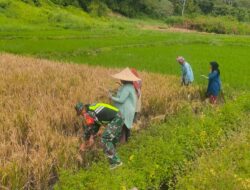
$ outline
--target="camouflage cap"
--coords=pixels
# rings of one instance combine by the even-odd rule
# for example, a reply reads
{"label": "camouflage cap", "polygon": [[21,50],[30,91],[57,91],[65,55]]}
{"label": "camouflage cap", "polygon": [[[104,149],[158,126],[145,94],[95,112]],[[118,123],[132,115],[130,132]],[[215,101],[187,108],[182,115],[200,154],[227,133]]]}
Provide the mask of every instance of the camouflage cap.
{"label": "camouflage cap", "polygon": [[84,106],[85,105],[81,102],[78,102],[75,106],[75,110],[77,111],[77,115],[80,115],[82,110],[83,110]]}

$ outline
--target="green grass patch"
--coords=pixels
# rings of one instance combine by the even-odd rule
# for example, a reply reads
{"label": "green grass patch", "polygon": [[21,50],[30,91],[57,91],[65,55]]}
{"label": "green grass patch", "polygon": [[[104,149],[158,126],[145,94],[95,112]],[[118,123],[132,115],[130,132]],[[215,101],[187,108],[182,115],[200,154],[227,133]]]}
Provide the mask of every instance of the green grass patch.
{"label": "green grass patch", "polygon": [[224,16],[224,17],[220,16],[216,17],[210,16],[199,16],[195,17],[170,17],[166,19],[166,23],[176,27],[179,27],[204,32],[222,34],[232,34],[245,35],[249,35],[250,33],[250,24],[248,23],[241,22],[237,21],[237,19],[232,17],[228,17]]}
{"label": "green grass patch", "polygon": [[221,69],[223,83],[237,88],[248,89],[250,82],[250,76],[248,73],[248,64],[247,59],[250,49],[249,43],[250,37],[205,35],[199,34],[164,33],[132,29],[130,30],[126,29],[122,30],[114,26],[113,28],[106,27],[85,29],[84,31],[64,30],[51,30],[32,32],[34,31],[16,32],[0,32],[1,39],[0,42],[0,51],[8,52],[17,54],[30,55],[41,58],[94,65],[101,65],[107,67],[127,67],[125,66],[135,67],[142,70],[167,74],[180,74],[180,68],[174,59],[179,55],[183,55],[192,66],[195,73],[195,79],[198,83],[207,84],[199,75],[209,73],[209,62],[215,60],[219,62]]}
{"label": "green grass patch", "polygon": [[176,189],[186,189],[191,190],[198,189],[202,190],[213,189],[230,189],[245,190],[250,189],[250,143],[250,134],[249,125],[247,122],[244,129],[240,133],[236,133],[233,137],[229,139],[224,141],[215,151],[209,151],[202,155],[197,161],[190,163],[190,168],[186,170],[186,175],[178,178],[178,183]]}
{"label": "green grass patch", "polygon": [[204,109],[202,113],[198,115],[193,114],[188,105],[178,116],[172,118],[165,124],[158,126],[152,126],[136,135],[131,138],[130,142],[126,145],[118,148],[118,150],[124,163],[123,167],[110,171],[106,160],[102,157],[89,168],[80,170],[79,172],[62,170],[60,174],[60,180],[55,189],[129,189],[133,187],[140,189],[146,189],[173,188],[175,185],[176,176],[183,171],[185,166],[190,160],[194,160],[206,150],[213,149],[219,145],[219,140],[229,135],[234,131],[239,131],[245,124],[244,120],[248,117],[248,112],[245,108],[249,107],[249,94],[243,96],[232,102],[228,103],[222,107]]}

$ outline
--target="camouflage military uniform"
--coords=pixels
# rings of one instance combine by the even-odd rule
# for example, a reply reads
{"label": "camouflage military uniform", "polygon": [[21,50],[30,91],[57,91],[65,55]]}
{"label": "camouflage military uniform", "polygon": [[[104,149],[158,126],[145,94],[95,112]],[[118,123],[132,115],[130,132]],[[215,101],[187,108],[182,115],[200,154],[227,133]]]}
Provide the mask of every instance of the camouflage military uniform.
{"label": "camouflage military uniform", "polygon": [[119,140],[121,134],[121,130],[124,123],[124,120],[121,115],[118,109],[114,107],[107,104],[106,104],[98,103],[100,104],[88,105],[87,108],[87,113],[83,116],[85,117],[84,134],[83,136],[85,140],[89,139],[91,135],[95,135],[99,130],[99,128],[103,125],[107,125],[103,134],[102,135],[101,142],[103,143],[104,147],[104,152],[109,159],[111,165],[112,164],[116,164],[121,162],[119,157],[116,152],[115,146]]}
{"label": "camouflage military uniform", "polygon": [[113,164],[120,162],[120,159],[117,154],[115,149],[115,145],[119,142],[119,139],[121,135],[121,132],[124,121],[120,114],[118,113],[116,117],[109,123],[104,132],[101,140],[104,145],[104,149],[105,153],[109,158],[110,159],[110,163]]}

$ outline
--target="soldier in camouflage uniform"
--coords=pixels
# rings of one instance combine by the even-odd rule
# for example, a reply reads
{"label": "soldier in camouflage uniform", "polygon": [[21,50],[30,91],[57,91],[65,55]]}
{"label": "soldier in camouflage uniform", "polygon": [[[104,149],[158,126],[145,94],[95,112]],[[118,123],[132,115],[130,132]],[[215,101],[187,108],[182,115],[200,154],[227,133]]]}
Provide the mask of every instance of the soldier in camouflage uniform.
{"label": "soldier in camouflage uniform", "polygon": [[84,148],[90,146],[94,143],[93,137],[97,135],[99,130],[101,126],[105,125],[106,127],[102,136],[101,141],[104,146],[104,152],[109,159],[110,164],[112,169],[123,164],[116,152],[115,147],[116,143],[120,141],[119,140],[121,134],[121,130],[124,123],[124,120],[121,115],[117,108],[107,104],[101,103],[94,104],[90,105],[85,105],[80,102],[76,104],[75,109],[78,115],[84,118],[83,124],[84,132],[83,137],[85,141],[81,146],[81,150],[86,149]]}

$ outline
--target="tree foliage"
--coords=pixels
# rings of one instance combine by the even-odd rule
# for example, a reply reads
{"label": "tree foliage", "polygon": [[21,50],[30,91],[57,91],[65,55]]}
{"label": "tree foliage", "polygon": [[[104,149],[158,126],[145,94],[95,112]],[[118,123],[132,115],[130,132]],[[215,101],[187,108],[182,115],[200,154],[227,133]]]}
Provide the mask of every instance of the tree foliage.
{"label": "tree foliage", "polygon": [[250,0],[21,0],[27,3],[31,3],[37,6],[41,6],[45,1],[54,3],[61,6],[75,6],[80,7],[84,10],[98,16],[104,15],[110,10],[117,12],[129,17],[135,17],[145,15],[156,18],[163,18],[174,15],[194,15],[200,14],[218,16],[231,16],[241,21],[250,21]]}

